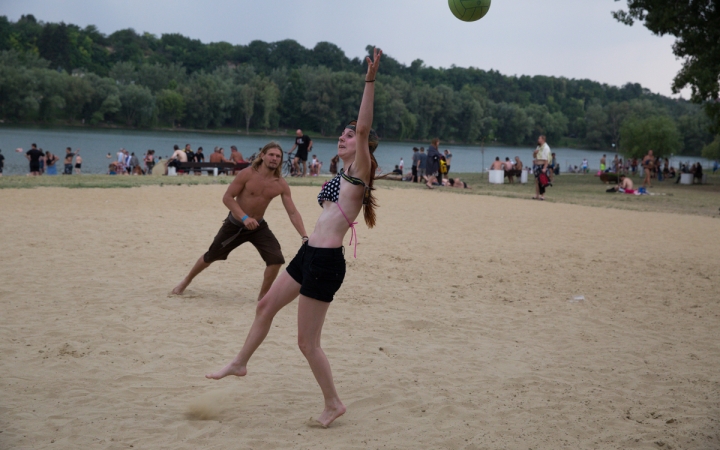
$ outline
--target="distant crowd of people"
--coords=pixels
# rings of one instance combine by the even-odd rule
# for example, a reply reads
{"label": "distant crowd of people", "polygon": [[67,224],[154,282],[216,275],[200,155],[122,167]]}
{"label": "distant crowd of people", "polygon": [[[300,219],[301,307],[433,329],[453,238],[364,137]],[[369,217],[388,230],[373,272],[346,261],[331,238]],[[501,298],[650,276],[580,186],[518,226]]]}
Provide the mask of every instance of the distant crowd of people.
{"label": "distant crowd of people", "polygon": [[[29,164],[28,176],[53,175],[58,175],[57,164],[61,157],[49,151],[45,151],[32,142],[30,149],[25,154]],[[62,156],[63,162],[63,175],[82,174],[82,159],[79,148],[74,153],[71,148],[67,146],[66,153]],[[4,165],[4,157],[0,152],[0,176],[2,176]],[[23,148],[16,148],[15,153],[23,153]]]}

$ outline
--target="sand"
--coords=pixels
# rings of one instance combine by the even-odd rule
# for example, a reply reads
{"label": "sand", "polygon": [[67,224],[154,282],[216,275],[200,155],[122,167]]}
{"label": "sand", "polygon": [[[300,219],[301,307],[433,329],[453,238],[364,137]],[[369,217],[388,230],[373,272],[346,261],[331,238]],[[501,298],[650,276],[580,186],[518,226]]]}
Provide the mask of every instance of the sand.
{"label": "sand", "polygon": [[[328,314],[323,339],[347,413],[326,430],[312,423],[322,410],[321,393],[296,343],[296,302],[279,313],[268,338],[250,362],[248,377],[211,381],[202,375],[223,366],[240,348],[253,317],[264,264],[251,246],[240,249],[199,276],[182,298],[167,294],[208,246],[226,213],[220,200],[224,185],[119,189],[59,189],[0,190],[0,370],[0,448],[184,449],[215,448],[559,449],[720,448],[720,239],[720,220],[696,216],[635,212],[432,191],[380,188],[379,226],[371,231],[360,224],[357,260],[348,248],[348,276]],[[290,259],[300,243],[279,201],[273,202],[266,217]],[[317,188],[295,187],[292,193],[310,231],[320,212],[315,200]]]}

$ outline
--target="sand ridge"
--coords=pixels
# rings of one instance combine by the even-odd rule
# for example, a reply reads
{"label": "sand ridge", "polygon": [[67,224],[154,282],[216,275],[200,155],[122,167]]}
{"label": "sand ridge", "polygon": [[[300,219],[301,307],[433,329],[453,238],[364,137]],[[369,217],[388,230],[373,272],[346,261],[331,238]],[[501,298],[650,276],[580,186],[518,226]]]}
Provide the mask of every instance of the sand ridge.
{"label": "sand ridge", "polygon": [[[252,320],[264,265],[252,247],[243,247],[199,276],[181,298],[167,294],[208,246],[226,213],[220,200],[224,186],[157,186],[132,189],[41,189],[0,191],[2,258],[0,262],[0,362],[3,374],[0,396],[0,448],[8,448],[326,448],[658,448],[718,448],[720,274],[720,221],[702,217],[625,211],[417,190],[379,188],[378,227],[358,226],[358,259],[346,248],[349,275],[327,317],[323,340],[347,413],[326,431],[310,425],[322,409],[322,396],[297,345],[295,302],[279,314],[269,336],[251,361],[246,378],[209,382],[202,375],[221,366],[238,351]],[[290,259],[299,247],[299,238],[277,200],[265,216]],[[310,231],[320,211],[315,199],[317,188],[293,187],[293,197]],[[585,295],[585,302],[568,303],[574,295]]]}

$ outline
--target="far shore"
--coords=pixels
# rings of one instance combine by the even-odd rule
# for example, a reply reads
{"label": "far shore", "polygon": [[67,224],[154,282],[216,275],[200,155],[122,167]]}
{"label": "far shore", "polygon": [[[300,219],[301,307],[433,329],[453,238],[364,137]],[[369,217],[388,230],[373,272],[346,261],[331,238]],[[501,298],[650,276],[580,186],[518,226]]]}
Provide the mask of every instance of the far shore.
{"label": "far shore", "polygon": [[[265,137],[281,137],[294,138],[295,129],[271,130],[263,130],[251,129],[249,133],[244,130],[233,128],[207,129],[198,129],[178,127],[159,127],[141,128],[125,126],[114,124],[101,124],[93,125],[78,123],[50,124],[34,123],[14,123],[0,122],[0,130],[4,127],[10,128],[43,129],[47,130],[58,129],[81,129],[85,131],[126,131],[149,132],[191,133],[219,135]],[[475,146],[480,147],[484,145],[503,148],[518,148],[518,146],[495,141],[491,142],[460,142],[452,140],[442,141],[451,145]],[[573,140],[563,139],[557,145],[558,147],[599,152],[603,151],[612,152],[613,148],[601,149],[596,149],[583,145],[579,145]],[[420,146],[428,144],[427,140],[383,139],[384,142],[395,142]],[[304,131],[311,139],[336,140],[336,135],[322,135],[313,131]],[[701,155],[688,155],[688,157],[693,157]]]}

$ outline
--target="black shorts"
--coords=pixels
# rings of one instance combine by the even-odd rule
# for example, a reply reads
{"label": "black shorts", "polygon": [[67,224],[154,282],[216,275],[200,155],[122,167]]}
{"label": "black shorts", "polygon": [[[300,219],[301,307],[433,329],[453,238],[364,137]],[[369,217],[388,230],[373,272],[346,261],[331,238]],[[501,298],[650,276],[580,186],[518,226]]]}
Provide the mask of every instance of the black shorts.
{"label": "black shorts", "polygon": [[306,151],[302,151],[298,150],[295,156],[295,158],[297,158],[301,161],[306,162],[308,158],[308,152]]}
{"label": "black shorts", "polygon": [[310,298],[329,303],[333,300],[335,294],[341,286],[346,272],[346,266],[343,247],[335,248],[314,248],[304,243],[297,254],[286,268],[287,273],[297,282],[301,285],[300,294]]}
{"label": "black shorts", "polygon": [[203,259],[205,263],[209,263],[219,260],[226,260],[229,254],[236,248],[246,242],[253,244],[266,264],[267,266],[274,265],[281,265],[285,263],[279,243],[266,222],[262,220],[256,229],[252,230],[247,229],[243,224],[235,219],[230,212],[222,225],[208,251],[204,254]]}
{"label": "black shorts", "polygon": [[30,172],[39,172],[40,170],[40,166],[39,162],[31,162],[29,166],[30,166]]}

